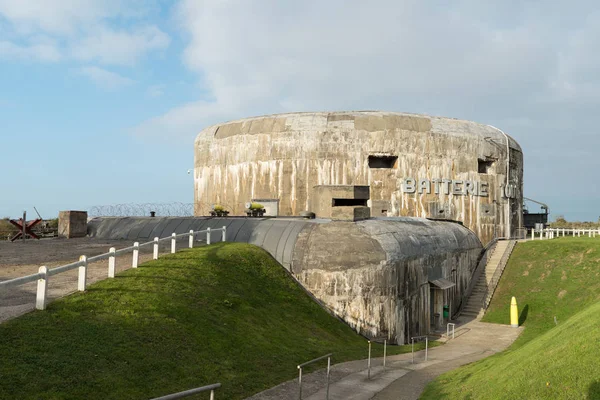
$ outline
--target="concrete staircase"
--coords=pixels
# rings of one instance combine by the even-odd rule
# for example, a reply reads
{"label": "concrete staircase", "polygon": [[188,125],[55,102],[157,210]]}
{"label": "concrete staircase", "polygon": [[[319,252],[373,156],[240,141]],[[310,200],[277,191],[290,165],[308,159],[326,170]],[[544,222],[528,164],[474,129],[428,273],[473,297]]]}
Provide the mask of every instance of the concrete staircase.
{"label": "concrete staircase", "polygon": [[[485,311],[483,308],[484,296],[490,297],[494,292],[487,294],[487,289],[497,269],[506,267],[502,265],[503,257],[507,252],[511,253],[516,241],[508,240],[500,240],[497,243],[486,265],[473,289],[465,307],[463,309],[460,315],[464,317],[471,318],[480,319],[483,315]],[[508,260],[508,256],[504,260],[504,265]]]}

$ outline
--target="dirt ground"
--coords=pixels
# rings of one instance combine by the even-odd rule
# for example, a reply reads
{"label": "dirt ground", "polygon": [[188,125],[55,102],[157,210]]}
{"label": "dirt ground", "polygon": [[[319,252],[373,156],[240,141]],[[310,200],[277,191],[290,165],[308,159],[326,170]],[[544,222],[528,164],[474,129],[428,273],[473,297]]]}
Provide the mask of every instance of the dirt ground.
{"label": "dirt ground", "polygon": [[[65,239],[50,239],[19,241],[12,243],[0,240],[0,281],[37,273],[40,266],[46,266],[50,269],[56,267],[78,261],[81,254],[90,257],[108,252],[111,247],[118,249],[134,245],[131,241],[102,240],[91,238]],[[35,309],[35,296],[37,285],[36,281],[9,289],[0,288],[0,323],[31,311]],[[50,301],[76,291],[78,270],[74,269],[70,271],[50,277],[48,281],[48,295]],[[108,260],[88,264],[87,284],[108,278]],[[132,254],[129,253],[116,257],[116,273],[131,268]],[[140,249],[140,264],[152,259],[152,246]],[[170,241],[161,242],[160,253],[170,252]],[[188,245],[183,240],[178,242],[178,247]]]}

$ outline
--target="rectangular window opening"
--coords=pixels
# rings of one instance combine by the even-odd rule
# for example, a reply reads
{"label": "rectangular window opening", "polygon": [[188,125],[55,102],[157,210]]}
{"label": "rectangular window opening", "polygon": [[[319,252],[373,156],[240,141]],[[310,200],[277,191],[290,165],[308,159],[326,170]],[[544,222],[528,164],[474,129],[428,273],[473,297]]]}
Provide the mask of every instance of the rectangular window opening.
{"label": "rectangular window opening", "polygon": [[484,174],[488,174],[493,171],[492,170],[494,164],[494,160],[488,160],[478,159],[478,173]]}
{"label": "rectangular window opening", "polygon": [[367,200],[365,199],[351,199],[345,198],[339,199],[333,198],[332,201],[332,205],[333,207],[342,206],[367,206]]}
{"label": "rectangular window opening", "polygon": [[398,156],[384,155],[369,155],[368,158],[368,162],[369,168],[386,168],[390,169],[395,167],[397,162]]}

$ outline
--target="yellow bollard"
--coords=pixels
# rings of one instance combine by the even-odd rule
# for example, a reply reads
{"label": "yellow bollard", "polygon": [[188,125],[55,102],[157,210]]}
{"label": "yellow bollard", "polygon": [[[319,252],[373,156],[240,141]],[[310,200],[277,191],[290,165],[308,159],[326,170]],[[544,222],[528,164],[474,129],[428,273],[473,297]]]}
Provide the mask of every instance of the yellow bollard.
{"label": "yellow bollard", "polygon": [[516,298],[513,296],[511,300],[510,316],[511,322],[511,327],[517,327],[519,326],[518,315],[518,308]]}

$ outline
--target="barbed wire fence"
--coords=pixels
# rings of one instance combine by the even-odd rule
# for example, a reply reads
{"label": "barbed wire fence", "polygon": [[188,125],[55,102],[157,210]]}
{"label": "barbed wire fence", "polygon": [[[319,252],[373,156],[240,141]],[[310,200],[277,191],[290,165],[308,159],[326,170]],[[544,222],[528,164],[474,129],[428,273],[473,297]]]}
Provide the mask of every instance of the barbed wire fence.
{"label": "barbed wire fence", "polygon": [[91,207],[88,211],[88,217],[130,217],[151,216],[152,212],[156,216],[186,217],[194,215],[194,203],[184,203],[176,202],[174,203],[162,203],[120,204],[97,206]]}

